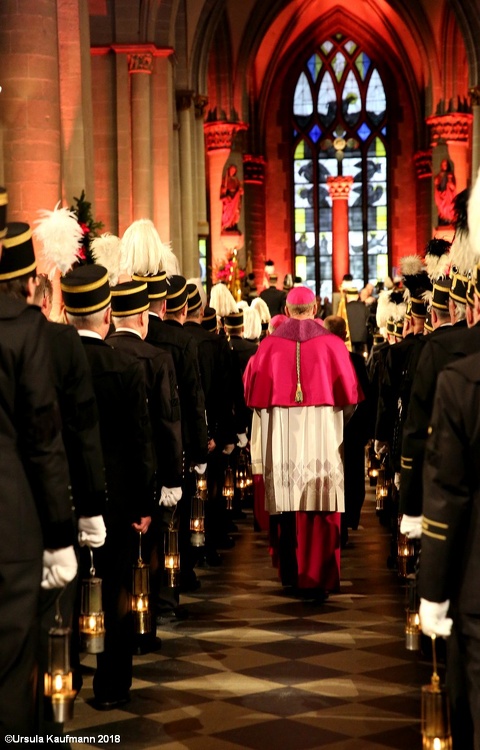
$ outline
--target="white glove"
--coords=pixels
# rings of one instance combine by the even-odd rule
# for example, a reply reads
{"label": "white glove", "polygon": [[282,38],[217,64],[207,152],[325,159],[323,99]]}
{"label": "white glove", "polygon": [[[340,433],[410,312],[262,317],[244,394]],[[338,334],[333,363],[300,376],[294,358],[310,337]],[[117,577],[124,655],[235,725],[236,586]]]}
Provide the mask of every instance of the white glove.
{"label": "white glove", "polygon": [[420,539],[422,534],[422,522],[423,516],[414,517],[403,514],[400,526],[400,533],[406,535],[410,539]]}
{"label": "white glove", "polygon": [[222,453],[226,455],[230,455],[233,451],[235,447],[235,445],[233,444],[226,444],[224,448],[222,452]]}
{"label": "white glove", "polygon": [[399,472],[395,472],[394,477],[394,484],[397,490],[399,491],[400,489],[401,473]]}
{"label": "white glove", "polygon": [[195,464],[194,467],[194,471],[199,475],[203,475],[205,472],[207,468],[207,464],[206,463],[203,463],[199,464]]}
{"label": "white glove", "polygon": [[78,520],[78,541],[80,546],[82,547],[86,545],[91,548],[97,548],[104,545],[106,536],[106,529],[103,516],[99,515],[98,516],[88,517],[80,517]]}
{"label": "white glove", "polygon": [[433,635],[447,637],[450,635],[453,622],[451,618],[446,617],[450,604],[449,599],[441,603],[433,602],[421,598],[420,601],[419,613],[421,629],[425,635],[429,636]]}
{"label": "white glove", "polygon": [[41,586],[43,589],[48,590],[55,588],[62,588],[74,579],[77,572],[77,561],[73,545],[68,547],[52,550],[44,550],[43,555],[43,570]]}
{"label": "white glove", "polygon": [[237,435],[238,440],[237,445],[240,448],[245,448],[249,442],[245,433],[242,433]]}
{"label": "white glove", "polygon": [[378,440],[374,440],[374,450],[377,455],[380,455],[388,452],[388,442]]}
{"label": "white glove", "polygon": [[160,496],[159,505],[166,507],[175,507],[180,499],[182,495],[182,491],[181,487],[171,488],[166,487],[162,487]]}

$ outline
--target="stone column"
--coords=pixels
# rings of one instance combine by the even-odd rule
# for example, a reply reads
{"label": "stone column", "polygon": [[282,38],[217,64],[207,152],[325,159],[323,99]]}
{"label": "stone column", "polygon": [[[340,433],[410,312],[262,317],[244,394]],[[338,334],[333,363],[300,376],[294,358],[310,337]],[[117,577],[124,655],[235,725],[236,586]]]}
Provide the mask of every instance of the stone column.
{"label": "stone column", "polygon": [[250,254],[257,288],[262,288],[264,280],[264,266],[266,258],[266,217],[265,212],[266,208],[265,201],[265,160],[263,156],[255,155],[244,155],[243,160],[245,197],[245,229],[247,262]]}
{"label": "stone column", "polygon": [[[432,164],[432,153],[430,149],[416,152],[413,158],[417,175],[416,190],[417,236],[416,240],[418,253],[423,254],[423,249],[432,236],[431,192]],[[392,259],[392,266],[398,266],[398,259]]]}
{"label": "stone column", "polygon": [[71,205],[73,196],[79,196],[84,189],[87,200],[92,203],[95,215],[94,184],[93,130],[93,118],[90,51],[89,20],[87,4],[79,0],[57,0],[58,23],[61,118],[62,141],[63,191],[66,202]]}
{"label": "stone column", "polygon": [[209,226],[207,212],[206,162],[205,155],[204,112],[208,102],[207,97],[198,95],[194,98],[195,112],[195,164],[196,186],[197,230],[199,235],[205,236],[209,234]]}
{"label": "stone column", "polygon": [[128,68],[130,81],[132,150],[132,198],[133,220],[152,217],[152,181],[151,177],[152,159],[151,114],[150,79],[153,67],[153,50],[151,45],[139,45],[131,48],[127,55]]}
{"label": "stone column", "polygon": [[0,4],[0,63],[2,91],[1,95],[3,150],[3,169],[2,182],[8,190],[9,198],[8,215],[9,221],[25,221],[31,224],[37,217],[38,209],[53,209],[62,195],[58,41],[57,28],[57,0],[3,0]]}
{"label": "stone column", "polygon": [[349,272],[349,236],[348,213],[348,200],[353,182],[353,176],[331,176],[327,178],[327,186],[332,202],[332,248],[333,280],[333,291],[339,291],[343,276]]}
{"label": "stone column", "polygon": [[222,204],[220,194],[223,172],[225,164],[231,152],[234,137],[238,131],[246,129],[246,125],[242,123],[232,123],[225,121],[206,122],[204,128],[206,140],[206,147],[208,162],[208,172],[209,182],[208,186],[210,203],[211,260],[212,269],[219,262],[225,258],[225,246],[222,242],[221,233]]}
{"label": "stone column", "polygon": [[472,185],[474,184],[480,167],[480,86],[476,86],[469,90],[471,101],[473,119],[472,126],[472,164],[471,175]]}
{"label": "stone column", "polygon": [[192,140],[194,136],[192,118],[193,91],[179,91],[176,96],[179,130],[180,187],[181,191],[181,203],[180,207],[182,228],[182,264],[183,274],[186,278],[199,276],[197,232],[194,187],[194,173],[192,161]]}

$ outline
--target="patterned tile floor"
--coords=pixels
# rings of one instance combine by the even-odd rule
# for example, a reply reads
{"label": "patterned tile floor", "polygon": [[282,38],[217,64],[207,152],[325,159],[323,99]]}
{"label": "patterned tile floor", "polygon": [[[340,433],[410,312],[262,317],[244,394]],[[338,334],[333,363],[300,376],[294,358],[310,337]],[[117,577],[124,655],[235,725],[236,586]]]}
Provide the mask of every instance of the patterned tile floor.
{"label": "patterned tile floor", "polygon": [[[85,702],[92,696],[93,657],[85,659],[84,687],[75,704],[75,719],[65,728],[68,734],[92,740],[72,743],[72,747],[119,747],[123,750],[266,750],[273,747],[282,750],[351,750],[420,749],[420,687],[429,681],[430,665],[416,652],[407,652],[404,643],[405,592],[395,573],[386,568],[390,536],[377,520],[372,495],[369,491],[362,515],[362,527],[351,535],[351,545],[342,554],[342,591],[320,606],[286,596],[270,563],[265,535],[252,530],[251,515],[240,523],[235,548],[223,554],[222,567],[199,569],[202,585],[197,594],[181,599],[191,612],[188,621],[167,623],[156,634],[163,640],[159,651],[134,658],[134,681],[131,701],[124,709],[98,713]],[[98,741],[102,735],[118,735],[110,741]]]}

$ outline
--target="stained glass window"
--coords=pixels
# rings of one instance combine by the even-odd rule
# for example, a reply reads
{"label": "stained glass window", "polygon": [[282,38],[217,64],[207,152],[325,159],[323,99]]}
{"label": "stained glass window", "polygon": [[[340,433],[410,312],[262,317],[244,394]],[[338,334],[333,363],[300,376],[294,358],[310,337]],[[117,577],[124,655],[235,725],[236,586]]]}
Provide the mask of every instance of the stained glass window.
{"label": "stained glass window", "polygon": [[293,100],[293,172],[295,273],[320,296],[332,297],[332,203],[327,184],[327,176],[352,175],[353,183],[348,202],[350,271],[354,278],[354,284],[360,288],[368,282],[375,282],[388,274],[387,141],[386,95],[382,80],[374,61],[361,49],[355,40],[336,33],[314,49],[298,74]]}

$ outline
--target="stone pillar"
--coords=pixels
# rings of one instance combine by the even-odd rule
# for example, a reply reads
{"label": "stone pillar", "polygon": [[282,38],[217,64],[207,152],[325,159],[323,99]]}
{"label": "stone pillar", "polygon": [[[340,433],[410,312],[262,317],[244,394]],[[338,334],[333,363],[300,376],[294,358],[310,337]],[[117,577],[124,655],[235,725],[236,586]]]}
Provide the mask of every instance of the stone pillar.
{"label": "stone pillar", "polygon": [[263,156],[255,155],[244,155],[243,160],[245,199],[245,230],[247,262],[250,255],[256,283],[258,289],[263,288],[266,256],[266,220],[265,189],[265,160]]}
{"label": "stone pillar", "polygon": [[208,162],[208,174],[209,182],[208,186],[210,203],[211,260],[212,269],[225,258],[225,246],[222,241],[221,232],[222,203],[220,197],[220,193],[224,166],[231,152],[234,137],[238,131],[246,129],[246,125],[242,123],[232,123],[225,121],[206,122],[204,128],[206,140],[206,147]]}
{"label": "stone pillar", "polygon": [[87,4],[80,0],[57,0],[58,24],[62,150],[63,188],[64,199],[69,206],[74,196],[79,196],[84,189],[87,200],[91,202],[95,213],[94,185],[93,130],[93,118],[90,51],[89,20]]}
{"label": "stone pillar", "polygon": [[207,212],[206,162],[205,157],[204,111],[208,103],[207,97],[198,95],[194,99],[195,111],[195,167],[196,183],[197,231],[199,235],[205,236],[209,234],[209,226]]}
{"label": "stone pillar", "polygon": [[332,248],[333,280],[333,291],[339,291],[343,276],[349,272],[349,247],[348,200],[353,182],[353,176],[331,176],[327,178],[327,186],[332,202]]}
{"label": "stone pillar", "polygon": [[180,206],[182,227],[182,264],[183,274],[186,278],[199,276],[197,229],[194,190],[194,173],[192,160],[193,118],[193,92],[189,91],[178,92],[176,97],[179,128],[179,147],[181,202]]}
{"label": "stone pillar", "polygon": [[[415,251],[423,256],[423,250],[432,236],[431,192],[432,164],[432,153],[430,149],[416,152],[413,158],[417,177],[416,188],[417,237],[416,240],[417,247]],[[393,268],[399,265],[399,258],[391,258]]]}
{"label": "stone pillar", "polygon": [[35,221],[39,209],[53,209],[62,195],[58,41],[57,28],[57,0],[3,0],[0,4],[0,63],[2,91],[1,95],[3,150],[3,183],[8,190],[9,198],[8,215],[9,221],[25,221],[31,224]]}
{"label": "stone pillar", "polygon": [[470,167],[468,150],[470,143],[470,135],[473,119],[473,115],[469,113],[450,113],[442,115],[437,115],[427,118],[426,122],[431,130],[432,162],[433,175],[438,173],[442,159],[446,159],[453,162],[457,193],[461,192],[468,186],[470,179]]}
{"label": "stone pillar", "polygon": [[153,67],[153,50],[151,45],[138,45],[129,49],[127,59],[130,82],[131,116],[132,151],[132,200],[133,220],[152,217],[152,181],[151,177],[152,157],[150,78]]}
{"label": "stone pillar", "polygon": [[472,162],[471,175],[472,185],[475,183],[480,166],[480,86],[476,86],[469,90],[471,101],[473,121],[472,124]]}

